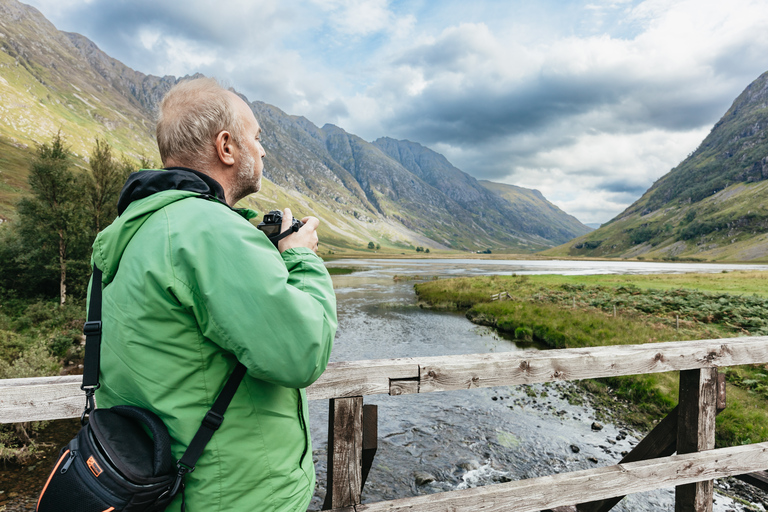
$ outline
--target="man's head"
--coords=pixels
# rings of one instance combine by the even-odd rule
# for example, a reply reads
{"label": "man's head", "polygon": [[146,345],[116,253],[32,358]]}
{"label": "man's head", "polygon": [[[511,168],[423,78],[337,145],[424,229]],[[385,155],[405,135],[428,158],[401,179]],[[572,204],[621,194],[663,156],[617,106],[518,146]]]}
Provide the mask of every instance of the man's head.
{"label": "man's head", "polygon": [[228,204],[233,204],[244,196],[259,191],[263,166],[262,159],[265,153],[260,143],[260,128],[249,106],[235,94],[222,88],[214,79],[204,78],[179,83],[166,94],[161,103],[156,133],[161,157],[165,167],[179,166],[190,167],[210,175],[224,186]]}

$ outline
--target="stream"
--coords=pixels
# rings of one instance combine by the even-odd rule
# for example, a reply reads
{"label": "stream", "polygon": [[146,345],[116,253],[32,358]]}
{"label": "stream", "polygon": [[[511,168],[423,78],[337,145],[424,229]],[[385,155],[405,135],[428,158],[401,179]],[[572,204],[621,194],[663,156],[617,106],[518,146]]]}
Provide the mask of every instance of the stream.
{"label": "stream", "polygon": [[[594,425],[598,416],[583,391],[571,382],[542,385],[514,386],[392,397],[385,395],[366,396],[364,402],[378,405],[378,450],[363,492],[363,503],[434,493],[615,464],[640,441],[637,433],[626,427],[609,423]],[[456,260],[344,260],[329,262],[328,266],[359,268],[354,274],[333,276],[338,303],[339,325],[331,360],[338,361],[514,351],[542,347],[514,342],[485,327],[472,324],[461,313],[439,312],[418,308],[413,286],[420,279],[495,274],[567,274],[571,275],[644,273],[720,272],[724,270],[768,270],[768,266],[632,262]],[[328,401],[311,401],[310,419],[318,486],[309,510],[320,510],[325,493]],[[630,495],[612,510],[633,512],[674,510],[674,488]],[[714,511],[764,510],[762,503],[748,507],[716,492]],[[394,275],[409,276],[409,280],[393,281]]]}

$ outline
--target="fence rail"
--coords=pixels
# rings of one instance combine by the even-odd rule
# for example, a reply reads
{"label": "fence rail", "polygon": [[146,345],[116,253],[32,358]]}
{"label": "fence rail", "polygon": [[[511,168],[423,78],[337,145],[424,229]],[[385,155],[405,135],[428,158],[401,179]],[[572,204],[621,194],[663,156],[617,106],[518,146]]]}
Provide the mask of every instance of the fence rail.
{"label": "fence rail", "polygon": [[[585,348],[331,363],[319,380],[306,390],[310,400],[330,399],[329,438],[329,468],[326,507],[366,512],[418,510],[423,511],[501,510],[532,511],[604,499],[677,484],[677,511],[711,511],[712,479],[768,469],[768,443],[714,450],[714,422],[718,402],[717,368],[749,364],[768,363],[768,336]],[[497,386],[563,381],[664,372],[681,371],[680,402],[668,424],[678,432],[666,432],[666,444],[657,453],[669,455],[677,449],[678,455],[621,463],[617,465],[465,490],[363,505],[359,501],[367,470],[361,462],[366,458],[368,469],[375,450],[375,408],[363,405],[363,396],[378,394],[400,395]],[[79,375],[43,378],[0,380],[0,423],[80,417],[83,405]],[[609,510],[609,505],[581,504],[579,510]]]}

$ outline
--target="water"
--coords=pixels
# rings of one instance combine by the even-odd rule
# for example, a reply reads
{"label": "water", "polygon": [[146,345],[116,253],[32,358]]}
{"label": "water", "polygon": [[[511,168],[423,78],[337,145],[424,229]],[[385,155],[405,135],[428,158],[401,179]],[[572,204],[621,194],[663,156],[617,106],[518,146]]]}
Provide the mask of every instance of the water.
{"label": "water", "polygon": [[[640,440],[630,431],[609,423],[594,431],[595,411],[589,404],[571,406],[567,397],[583,393],[570,382],[549,385],[521,386],[391,397],[383,395],[365,397],[365,402],[378,405],[378,450],[363,493],[364,503],[464,488],[614,464]],[[739,269],[768,270],[766,265],[685,264],[637,262],[449,260],[348,260],[332,262],[327,265],[360,268],[358,273],[333,277],[338,302],[339,324],[331,361],[481,353],[530,349],[531,345],[518,345],[487,328],[474,325],[461,314],[423,310],[417,307],[412,281],[392,281],[395,275],[423,278],[497,274],[567,274],[572,275],[646,273],[711,272]],[[315,460],[319,486],[309,510],[320,510],[326,482],[327,401],[312,401],[309,408]],[[674,490],[661,490],[629,496],[613,510],[626,511],[674,510]],[[715,511],[748,510],[727,498],[716,495]]]}

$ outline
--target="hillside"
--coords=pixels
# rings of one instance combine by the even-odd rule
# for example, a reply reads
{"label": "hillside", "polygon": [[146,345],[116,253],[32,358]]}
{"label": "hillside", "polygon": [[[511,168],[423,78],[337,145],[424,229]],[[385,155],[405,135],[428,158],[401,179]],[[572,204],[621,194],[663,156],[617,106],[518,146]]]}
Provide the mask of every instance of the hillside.
{"label": "hillside", "polygon": [[[249,103],[265,131],[265,184],[262,192],[245,200],[260,211],[289,205],[299,214],[315,214],[324,220],[320,233],[329,248],[365,248],[371,240],[385,248],[403,250],[420,246],[436,249],[530,252],[552,247],[586,231],[582,225],[567,228],[528,203],[517,205],[485,189],[473,178],[452,166],[444,157],[412,142],[381,139],[372,144],[331,124],[319,128],[303,117],[291,116],[273,106],[257,101]],[[13,220],[16,202],[26,189],[27,166],[37,144],[48,141],[59,129],[76,157],[76,164],[84,168],[96,136],[106,139],[117,153],[134,160],[144,156],[159,163],[154,138],[154,117],[158,101],[180,78],[151,76],[133,70],[102,52],[95,44],[79,34],[60,32],[38,11],[15,0],[0,0],[0,220]],[[392,154],[391,146],[408,147],[414,159],[404,160],[405,151]]]}
{"label": "hillside", "polygon": [[698,148],[685,160],[660,179],[638,200],[618,216],[595,231],[544,253],[555,256],[614,257],[660,259],[692,259],[734,261],[768,260],[768,71],[749,85],[712,129]]}

